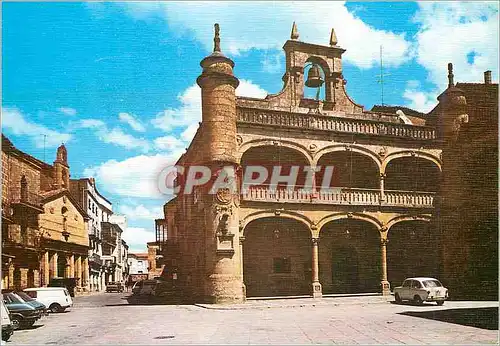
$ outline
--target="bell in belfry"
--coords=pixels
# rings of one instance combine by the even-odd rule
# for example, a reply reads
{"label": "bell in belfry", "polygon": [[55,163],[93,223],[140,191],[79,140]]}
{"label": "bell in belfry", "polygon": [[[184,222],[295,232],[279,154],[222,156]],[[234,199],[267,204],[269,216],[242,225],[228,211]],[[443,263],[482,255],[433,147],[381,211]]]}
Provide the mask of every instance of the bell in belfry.
{"label": "bell in belfry", "polygon": [[323,80],[321,76],[320,70],[318,66],[319,65],[313,64],[311,68],[309,70],[307,79],[305,83],[306,86],[312,88],[316,88],[321,87],[324,81]]}

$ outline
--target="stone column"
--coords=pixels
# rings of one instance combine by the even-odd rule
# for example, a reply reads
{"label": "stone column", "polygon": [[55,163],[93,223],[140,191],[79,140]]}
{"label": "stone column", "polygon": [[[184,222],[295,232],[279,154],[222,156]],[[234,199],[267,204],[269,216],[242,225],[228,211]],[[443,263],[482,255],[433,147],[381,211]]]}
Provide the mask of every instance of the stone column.
{"label": "stone column", "polygon": [[390,285],[388,281],[387,274],[387,251],[386,246],[388,242],[387,238],[382,237],[384,238],[381,238],[381,270],[382,270],[381,274],[381,278],[382,294],[385,295],[390,295]]}
{"label": "stone column", "polygon": [[14,289],[14,273],[15,269],[14,264],[11,260],[9,263],[8,272],[8,289]]}
{"label": "stone column", "polygon": [[51,279],[55,277],[58,277],[58,254],[57,252],[53,254],[50,260],[50,278],[48,279]]}
{"label": "stone column", "polygon": [[75,276],[75,260],[74,255],[71,254],[69,257],[69,272],[67,276],[69,278],[74,278]]}
{"label": "stone column", "polygon": [[318,248],[319,238],[312,238],[312,294],[314,298],[321,298],[322,296],[322,289],[321,285],[319,281],[319,263]]}
{"label": "stone column", "polygon": [[34,281],[34,287],[40,287],[41,285],[41,274],[39,270],[38,269],[34,269],[33,271]]}
{"label": "stone column", "polygon": [[23,289],[28,287],[28,273],[29,269],[27,268],[20,268],[20,288]]}
{"label": "stone column", "polygon": [[386,174],[385,172],[381,172],[379,178],[380,176],[380,201],[385,201],[385,182]]}
{"label": "stone column", "polygon": [[241,273],[242,283],[243,296],[246,297],[246,286],[244,282],[244,269],[243,250],[243,244],[245,240],[245,238],[244,236],[240,236],[239,239],[240,258],[240,268]]}
{"label": "stone column", "polygon": [[48,284],[50,280],[50,266],[49,257],[49,253],[48,251],[43,253],[41,260],[41,269],[42,273],[41,286],[42,286],[46,287]]}
{"label": "stone column", "polygon": [[90,291],[89,284],[90,284],[89,275],[89,268],[88,257],[85,257],[83,260],[83,268],[82,273],[83,279],[83,286],[86,291]]}

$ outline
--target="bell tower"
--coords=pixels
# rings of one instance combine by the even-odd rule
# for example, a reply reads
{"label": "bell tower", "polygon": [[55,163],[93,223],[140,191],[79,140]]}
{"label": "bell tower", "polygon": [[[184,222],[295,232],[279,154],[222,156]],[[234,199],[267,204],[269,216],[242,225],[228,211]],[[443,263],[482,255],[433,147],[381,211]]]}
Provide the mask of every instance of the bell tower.
{"label": "bell tower", "polygon": [[[345,90],[346,81],[342,73],[342,55],[346,50],[338,46],[338,39],[334,29],[330,31],[329,45],[321,45],[303,42],[299,40],[300,35],[297,26],[294,21],[289,41],[287,40],[283,47],[286,59],[286,71],[283,77],[284,85],[283,89],[280,93],[267,96],[272,106],[282,107],[287,103],[290,110],[300,112],[299,108],[316,108],[320,111],[329,111],[339,114],[359,114],[363,112],[363,107],[355,103],[347,94]],[[304,87],[321,87],[324,82],[325,99],[321,101],[304,98]],[[307,67],[311,67],[306,81],[304,75]]]}
{"label": "bell tower", "polygon": [[[239,193],[230,189],[222,188],[212,192],[211,186],[202,187],[200,192],[203,208],[205,230],[204,277],[204,300],[208,303],[223,303],[240,302],[245,300],[245,288],[243,284],[242,268],[240,259],[241,255],[239,244],[239,220],[237,209],[239,202]],[[236,128],[236,99],[235,90],[240,83],[233,73],[234,62],[222,54],[220,46],[219,25],[215,23],[214,49],[212,54],[204,58],[200,64],[203,70],[197,81],[202,93],[202,112],[201,135],[206,146],[201,156],[201,164],[210,167],[213,174],[229,167],[234,172],[238,165],[237,155]]]}
{"label": "bell tower", "polygon": [[60,145],[57,150],[56,159],[53,165],[54,166],[55,188],[59,189],[60,188],[64,188],[69,189],[69,181],[70,175],[69,170],[69,166],[67,162],[67,150],[64,144]]}

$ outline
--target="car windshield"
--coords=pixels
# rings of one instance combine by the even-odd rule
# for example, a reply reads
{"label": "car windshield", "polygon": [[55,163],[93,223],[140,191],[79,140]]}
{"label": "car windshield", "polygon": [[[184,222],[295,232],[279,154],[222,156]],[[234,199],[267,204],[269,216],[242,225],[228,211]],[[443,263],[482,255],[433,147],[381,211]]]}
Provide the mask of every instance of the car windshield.
{"label": "car windshield", "polygon": [[437,280],[424,280],[423,283],[426,288],[438,287],[442,287],[442,284]]}
{"label": "car windshield", "polygon": [[10,293],[5,293],[7,294],[3,294],[4,301],[8,302],[6,303],[21,304],[25,302],[19,297],[14,294]]}
{"label": "car windshield", "polygon": [[16,292],[14,293],[25,301],[30,302],[28,301],[33,301],[36,299],[31,298],[29,295],[24,292]]}

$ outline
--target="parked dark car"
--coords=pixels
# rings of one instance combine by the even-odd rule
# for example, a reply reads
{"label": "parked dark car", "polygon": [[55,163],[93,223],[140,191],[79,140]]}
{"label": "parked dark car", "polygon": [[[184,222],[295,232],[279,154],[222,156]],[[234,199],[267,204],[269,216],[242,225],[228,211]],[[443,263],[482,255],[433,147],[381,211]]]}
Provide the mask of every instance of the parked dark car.
{"label": "parked dark car", "polygon": [[41,311],[42,315],[47,315],[47,307],[42,303],[29,296],[26,292],[22,291],[10,290],[2,290],[2,293],[12,293],[16,296],[21,300],[32,306],[36,309]]}
{"label": "parked dark car", "polygon": [[122,282],[109,282],[106,286],[106,292],[118,292],[120,293],[124,291],[124,286],[120,283]]}
{"label": "parked dark car", "polygon": [[32,326],[42,315],[42,311],[25,302],[18,296],[12,293],[2,293],[3,300],[9,312],[12,324],[14,330],[22,328],[27,328]]}
{"label": "parked dark car", "polygon": [[75,297],[75,288],[77,285],[78,278],[52,278],[49,283],[48,287],[65,287],[68,291],[71,297]]}

